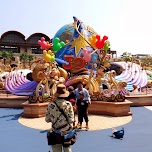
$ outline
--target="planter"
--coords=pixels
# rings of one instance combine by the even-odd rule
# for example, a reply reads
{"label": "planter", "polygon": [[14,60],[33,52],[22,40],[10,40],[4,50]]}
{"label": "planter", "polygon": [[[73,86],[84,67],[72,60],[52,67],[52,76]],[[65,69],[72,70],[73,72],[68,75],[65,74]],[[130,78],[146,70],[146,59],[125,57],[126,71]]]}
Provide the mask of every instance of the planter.
{"label": "planter", "polygon": [[5,94],[0,94],[0,108],[23,108],[22,103],[25,103],[23,102],[27,101],[28,97],[24,96],[18,96],[7,94],[9,95]]}
{"label": "planter", "polygon": [[115,116],[125,116],[132,115],[131,111],[130,113],[130,108],[131,102],[127,100],[123,101],[125,102],[112,102],[96,101],[92,101],[92,103],[89,107],[89,113],[92,114],[102,115]]}
{"label": "planter", "polygon": [[132,106],[152,106],[152,94],[142,95],[138,94],[140,95],[134,95],[126,96],[126,99],[132,102],[131,105]]}
{"label": "planter", "polygon": [[[132,113],[130,111],[130,106],[131,102],[127,100],[123,101],[125,102],[112,102],[96,101],[92,101],[92,103],[89,107],[89,114],[101,115],[116,116],[125,116],[132,115]],[[27,100],[26,102],[22,104],[24,109],[23,115],[21,116],[29,118],[35,118],[44,117],[45,115],[46,109],[49,103],[50,102],[42,103],[38,103],[30,104]]]}
{"label": "planter", "polygon": [[44,117],[46,112],[46,109],[49,103],[50,102],[40,103],[34,103],[32,104],[27,101],[22,104],[24,109],[22,116],[28,118],[37,118]]}

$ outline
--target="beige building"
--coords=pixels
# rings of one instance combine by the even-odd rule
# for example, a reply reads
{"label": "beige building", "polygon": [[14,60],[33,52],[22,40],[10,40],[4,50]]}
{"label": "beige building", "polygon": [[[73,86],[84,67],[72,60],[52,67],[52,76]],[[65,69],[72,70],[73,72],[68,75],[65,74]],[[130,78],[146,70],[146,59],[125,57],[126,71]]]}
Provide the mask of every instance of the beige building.
{"label": "beige building", "polygon": [[[29,54],[33,54],[36,58],[41,57],[43,52],[40,48],[40,47],[37,42],[42,38],[40,37],[44,37],[46,41],[51,41],[51,39],[46,35],[42,33],[35,33],[26,38],[25,37],[23,34],[17,31],[8,31],[4,33],[3,33],[0,38],[0,51],[4,50],[7,51],[12,51],[15,57],[16,57],[18,56],[19,58],[20,53],[28,52],[26,53]],[[12,61],[15,63],[16,62],[16,58],[15,59],[15,61]]]}

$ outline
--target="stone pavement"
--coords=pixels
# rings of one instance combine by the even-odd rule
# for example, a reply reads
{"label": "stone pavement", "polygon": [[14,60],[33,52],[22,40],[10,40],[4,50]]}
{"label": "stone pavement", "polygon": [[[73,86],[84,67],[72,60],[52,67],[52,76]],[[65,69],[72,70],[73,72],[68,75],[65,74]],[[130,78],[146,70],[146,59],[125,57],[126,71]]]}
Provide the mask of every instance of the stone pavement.
{"label": "stone pavement", "polygon": [[[111,134],[111,128],[92,131],[87,131],[78,132],[78,139],[76,143],[72,148],[74,150],[71,152],[135,152],[152,152],[151,140],[152,142],[152,111],[144,107],[131,107],[131,112],[133,113],[132,120],[128,123],[123,125],[125,130],[125,134],[123,140],[120,140],[109,137]],[[18,118],[20,122],[20,117],[24,109],[8,108],[0,108],[0,151],[3,152],[11,152],[9,151],[16,152],[48,152],[49,148],[47,144],[46,135],[46,130],[40,130],[27,127],[18,122]],[[123,126],[118,126],[117,129],[119,129]],[[91,115],[90,117],[90,123],[91,121]],[[116,118],[118,117],[114,117],[114,119]],[[97,123],[99,122],[94,122]]]}
{"label": "stone pavement", "polygon": [[[124,124],[128,123],[132,120],[132,116],[117,117],[105,116],[89,115],[89,129],[92,130],[99,130],[104,129],[111,128],[124,125]],[[36,129],[42,130],[46,130],[50,129],[51,125],[50,123],[46,123],[44,117],[40,118],[35,118],[29,119],[31,118],[25,118],[21,117],[18,119],[19,123],[20,123],[25,126]],[[85,126],[85,122],[83,122],[83,126]],[[77,117],[76,115],[76,119],[77,121]]]}

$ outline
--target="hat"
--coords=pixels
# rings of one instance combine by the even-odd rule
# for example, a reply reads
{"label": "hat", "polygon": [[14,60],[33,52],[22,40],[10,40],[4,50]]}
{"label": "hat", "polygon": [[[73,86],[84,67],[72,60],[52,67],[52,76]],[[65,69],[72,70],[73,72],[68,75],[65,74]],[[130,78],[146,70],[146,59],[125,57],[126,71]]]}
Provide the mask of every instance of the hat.
{"label": "hat", "polygon": [[57,90],[55,95],[57,96],[55,97],[68,97],[69,95],[69,91],[66,90],[66,86],[64,84],[61,84],[57,85]]}
{"label": "hat", "polygon": [[82,91],[80,91],[79,94],[84,95],[84,92]]}

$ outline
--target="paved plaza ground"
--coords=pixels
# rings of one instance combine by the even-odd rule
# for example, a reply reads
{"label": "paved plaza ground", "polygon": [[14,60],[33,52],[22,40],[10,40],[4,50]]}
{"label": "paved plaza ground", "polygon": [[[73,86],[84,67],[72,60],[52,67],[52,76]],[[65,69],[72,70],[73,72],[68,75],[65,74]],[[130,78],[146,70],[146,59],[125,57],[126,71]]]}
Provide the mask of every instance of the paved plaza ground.
{"label": "paved plaza ground", "polygon": [[[149,109],[144,107],[132,107],[131,110],[134,116],[122,117],[121,118],[113,117],[114,118],[103,116],[90,116],[91,130],[86,132],[87,131],[78,132],[78,139],[77,143],[73,147],[73,152],[152,152],[152,143],[151,145],[152,137],[152,112],[149,106]],[[49,125],[44,123],[44,118],[33,119],[29,120],[20,117],[24,109],[2,108],[0,110],[0,152],[48,152],[49,148],[47,145],[46,134],[47,131],[45,130],[49,128]],[[125,135],[123,140],[114,139],[110,137],[111,133],[111,127],[121,128],[123,126],[125,129]]]}

